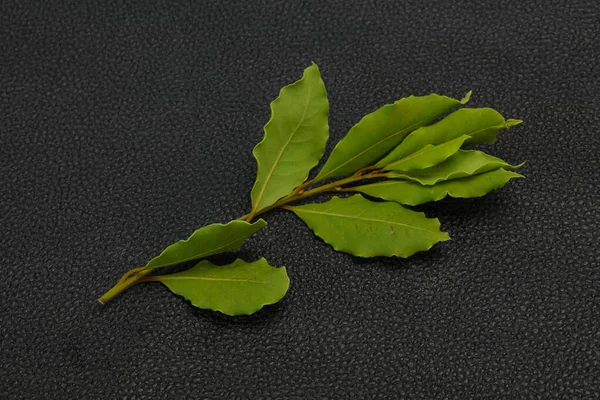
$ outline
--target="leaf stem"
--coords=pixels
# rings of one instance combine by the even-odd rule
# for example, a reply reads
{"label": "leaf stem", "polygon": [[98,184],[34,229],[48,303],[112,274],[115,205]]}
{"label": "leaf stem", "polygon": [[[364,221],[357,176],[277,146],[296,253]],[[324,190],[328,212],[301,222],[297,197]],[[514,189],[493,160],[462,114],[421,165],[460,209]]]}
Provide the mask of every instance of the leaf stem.
{"label": "leaf stem", "polygon": [[122,276],[119,282],[123,282],[129,279],[134,275],[139,272],[145,269],[145,266],[141,267],[140,267],[132,269],[126,273]]}
{"label": "leaf stem", "polygon": [[167,275],[158,275],[160,276],[155,276],[145,277],[139,280],[139,282],[159,282],[169,276]]}
{"label": "leaf stem", "polygon": [[[322,185],[309,190],[303,190],[316,182],[320,181],[316,179],[308,180],[296,188],[292,193],[282,198],[272,205],[257,211],[249,213],[237,219],[244,221],[251,222],[253,218],[275,208],[283,208],[289,203],[299,200],[321,193],[329,191],[350,191],[351,189],[341,187],[344,185],[367,179],[379,178],[387,176],[377,167],[370,166],[362,169],[349,177],[337,180],[328,184]],[[101,297],[97,300],[103,305],[136,283],[145,282],[160,281],[160,276],[156,277],[145,277],[154,270],[144,267],[133,268],[123,275],[119,282]]]}
{"label": "leaf stem", "polygon": [[[312,179],[307,181],[302,184],[295,189],[292,193],[292,195],[298,194],[300,192],[307,187],[316,183],[320,182],[324,178],[314,178]],[[351,178],[359,176],[364,176],[366,171],[371,171],[378,170],[381,168],[373,165],[372,166],[368,166],[361,169],[354,173],[351,177]]]}
{"label": "leaf stem", "polygon": [[297,188],[290,194],[282,198],[272,205],[262,209],[253,214],[248,214],[240,218],[250,222],[252,218],[273,209],[281,207],[291,202],[299,200],[321,193],[329,191],[337,191],[343,185],[367,179],[373,179],[387,176],[379,171],[374,171],[368,174],[364,174],[365,171],[374,169],[374,167],[367,167],[358,171],[353,175],[349,177],[335,181],[331,183],[319,186],[310,190],[304,191],[298,188],[306,187],[317,181],[314,180],[305,182],[305,183]]}
{"label": "leaf stem", "polygon": [[101,303],[104,304],[112,299],[119,294],[133,285],[139,281],[146,275],[152,271],[152,269],[147,269],[144,267],[140,267],[127,272],[121,279],[120,281],[101,297],[97,300]]}

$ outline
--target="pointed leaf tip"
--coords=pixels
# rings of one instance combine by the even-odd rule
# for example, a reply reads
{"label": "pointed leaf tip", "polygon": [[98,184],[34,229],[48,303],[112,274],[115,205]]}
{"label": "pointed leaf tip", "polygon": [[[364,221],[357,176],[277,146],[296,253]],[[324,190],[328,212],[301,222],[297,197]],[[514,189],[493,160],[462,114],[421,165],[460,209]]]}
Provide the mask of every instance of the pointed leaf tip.
{"label": "pointed leaf tip", "polygon": [[470,90],[460,101],[461,104],[464,105],[470,100],[472,94],[472,90]]}
{"label": "pointed leaf tip", "polygon": [[508,119],[507,121],[506,119],[504,126],[507,128],[518,125],[524,122],[523,120],[515,119]]}
{"label": "pointed leaf tip", "polygon": [[527,162],[528,161],[525,161],[521,162],[521,163],[514,166],[513,165],[513,169],[518,169],[524,166]]}

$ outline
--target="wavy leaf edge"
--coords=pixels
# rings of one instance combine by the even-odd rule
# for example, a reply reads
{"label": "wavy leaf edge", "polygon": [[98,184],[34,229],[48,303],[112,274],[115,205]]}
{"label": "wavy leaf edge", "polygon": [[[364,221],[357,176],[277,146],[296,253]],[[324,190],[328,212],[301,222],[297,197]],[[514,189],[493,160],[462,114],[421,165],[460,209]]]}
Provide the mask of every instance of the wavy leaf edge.
{"label": "wavy leaf edge", "polygon": [[[216,265],[207,260],[203,260],[190,269],[179,273],[155,277],[148,280],[159,281],[175,294],[182,297],[196,308],[212,310],[230,316],[251,315],[270,305],[277,303],[287,294],[290,284],[290,280],[285,266],[275,267],[271,266],[266,259],[263,257],[250,263],[240,258],[227,265]],[[215,299],[208,295],[203,299],[194,298],[192,294],[170,283],[174,281],[189,281],[196,280],[223,284],[223,282],[236,282],[240,284],[274,284],[270,293],[264,294],[269,298],[263,298],[251,304],[247,303],[241,303],[233,297],[221,298],[216,301],[219,305],[210,305],[210,301]],[[206,276],[200,277],[190,274],[203,273],[202,268],[222,273],[235,268],[243,270],[232,277],[226,278]],[[244,279],[234,278],[255,267],[262,268],[261,273]],[[260,281],[255,279],[268,274],[272,278],[268,281]],[[241,297],[246,300],[251,296]]]}
{"label": "wavy leaf edge", "polygon": [[[366,165],[354,167],[349,171],[345,171],[334,174],[333,173],[372,150],[378,146],[403,133],[409,134],[415,130],[423,126],[430,125],[422,122],[427,121],[434,121],[450,109],[466,104],[470,99],[472,91],[470,91],[460,100],[433,93],[421,96],[417,96],[413,95],[399,99],[393,103],[383,105],[376,110],[364,116],[354,125],[350,129],[346,135],[339,140],[323,166],[317,175],[316,179],[321,180],[337,176],[346,176],[358,170]],[[384,137],[358,153],[353,155],[333,168],[328,165],[333,162],[338,152],[343,153],[348,151],[343,148],[350,147],[355,131],[362,129],[362,125],[369,125],[377,113],[386,114],[385,110],[397,108],[402,103],[414,99],[418,99],[423,100],[434,97],[446,99],[455,102],[447,109],[433,118],[429,117]],[[389,148],[385,149],[377,156],[370,161],[374,163],[396,146],[394,144]],[[404,136],[398,143],[402,142],[406,136]]]}
{"label": "wavy leaf edge", "polygon": [[[428,203],[439,201],[447,197],[464,199],[481,197],[505,185],[510,179],[525,179],[526,177],[513,171],[507,170],[500,168],[500,169],[466,177],[438,182],[437,184],[431,185],[423,185],[416,181],[408,180],[388,180],[365,185],[356,186],[351,188],[354,191],[360,192],[368,196],[378,198],[387,201],[392,201],[409,206],[417,206]],[[482,178],[485,176],[498,179],[491,185],[489,189],[483,193],[475,195],[466,195],[466,190],[460,191],[450,187],[464,181]],[[392,187],[393,192],[376,191],[378,189],[384,189],[386,187]],[[415,191],[424,191],[424,193],[415,193]],[[422,201],[423,197],[428,200]],[[411,193],[406,193],[409,191],[414,191]]]}
{"label": "wavy leaf edge", "polygon": [[[306,81],[312,68],[316,70],[319,81],[323,86],[326,105],[324,109],[325,127],[326,130],[323,142],[315,161],[307,170],[303,179],[297,183],[291,190],[295,187],[299,185],[307,179],[311,170],[315,167],[323,156],[329,136],[329,126],[328,122],[329,106],[326,89],[321,77],[319,68],[316,63],[312,62],[310,66],[305,69],[301,78],[294,82],[285,86],[280,90],[278,95],[270,104],[270,117],[263,129],[263,138],[254,147],[252,153],[256,161],[257,169],[255,182],[251,190],[252,209],[251,213],[255,213],[258,209],[269,206],[289,193],[283,194],[268,204],[262,204],[262,200],[276,168],[280,163],[280,159],[296,133],[307,117],[303,115],[302,120],[290,135],[284,146],[280,151],[275,163],[270,167],[264,164],[264,160],[261,162],[262,155],[260,153],[268,143],[270,136],[276,133],[269,134],[270,127],[273,126],[275,120],[279,114],[275,109],[282,101],[282,99],[291,88]],[[260,187],[260,180],[263,170],[268,170],[267,177]],[[306,105],[305,114],[309,107],[310,99],[308,99]],[[255,192],[258,187],[261,188],[255,198]]]}
{"label": "wavy leaf edge", "polygon": [[[284,206],[283,208],[293,212],[308,225],[314,234],[337,251],[344,252],[363,258],[368,258],[380,256],[407,258],[417,253],[430,250],[434,245],[451,239],[448,232],[441,231],[441,224],[438,218],[429,218],[422,212],[409,209],[395,202],[374,202],[359,194],[347,197],[334,196],[326,202],[320,203],[313,203],[301,206]],[[408,232],[417,231],[425,231],[429,238],[418,238],[423,241],[416,245],[412,242],[404,248],[394,248],[394,243],[380,253],[375,253],[373,247],[357,251],[356,247],[348,249],[331,239],[334,235],[327,235],[322,226],[311,226],[311,223],[300,215],[304,214],[319,214],[328,217],[347,219],[356,219],[375,222],[391,226],[390,235],[396,235],[392,226],[399,226]],[[421,223],[431,225],[425,228],[410,224],[371,218],[361,218],[351,215],[316,212],[307,208],[313,206],[317,207],[327,205],[338,207],[341,202],[349,202],[345,206],[349,205],[354,206],[350,202],[368,204],[368,207],[393,207],[397,210],[394,216],[400,213],[404,213],[414,219],[419,219]],[[342,235],[348,245],[346,234]],[[359,215],[366,211],[365,208]],[[405,238],[406,243],[410,241]]]}
{"label": "wavy leaf edge", "polygon": [[[246,239],[267,225],[267,222],[261,218],[252,223],[239,220],[233,220],[227,223],[217,223],[204,226],[194,231],[187,239],[183,239],[171,244],[167,247],[157,256],[153,258],[146,264],[146,268],[151,269],[161,268],[170,266],[222,253],[237,250]],[[180,260],[167,263],[154,265],[150,266],[153,261],[163,257],[175,249],[173,246],[186,245],[194,240],[196,236],[206,233],[201,231],[217,229],[231,226],[236,224],[247,225],[247,227],[255,227],[256,229],[247,236],[242,235],[234,240],[227,243],[219,248],[204,252],[192,257],[188,257]],[[229,248],[228,246],[233,245],[240,240],[240,245]],[[220,249],[227,249],[222,251],[214,251]]]}

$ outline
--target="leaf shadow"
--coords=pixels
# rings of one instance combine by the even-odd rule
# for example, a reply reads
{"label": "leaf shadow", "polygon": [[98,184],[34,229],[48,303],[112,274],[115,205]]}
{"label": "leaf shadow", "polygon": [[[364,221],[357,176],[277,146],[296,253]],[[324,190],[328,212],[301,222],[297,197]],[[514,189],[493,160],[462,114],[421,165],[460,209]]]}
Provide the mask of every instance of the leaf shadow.
{"label": "leaf shadow", "polygon": [[386,271],[403,272],[429,265],[433,262],[438,262],[443,259],[444,253],[438,246],[435,246],[429,250],[417,253],[407,258],[395,257],[387,257],[381,256],[369,258],[355,257],[354,263],[360,267],[377,268],[382,269]]}
{"label": "leaf shadow", "polygon": [[439,201],[424,204],[416,207],[412,207],[414,210],[423,212],[430,217],[438,217],[443,224],[445,218],[456,220],[475,219],[486,217],[491,214],[494,209],[502,207],[505,197],[500,193],[493,192],[483,197],[475,198],[455,198],[447,197]]}
{"label": "leaf shadow", "polygon": [[187,302],[190,309],[190,313],[195,317],[205,319],[217,325],[226,326],[236,325],[257,326],[272,323],[282,316],[286,309],[286,297],[285,297],[277,303],[271,305],[267,305],[257,312],[253,314],[249,315],[229,316],[217,311],[215,311],[194,307],[191,303]]}
{"label": "leaf shadow", "polygon": [[[415,211],[423,212],[430,218],[439,218],[442,228],[446,227],[452,237],[452,229],[469,229],[469,221],[486,219],[496,207],[501,207],[504,197],[498,193],[491,193],[482,198],[454,198],[448,197],[436,202],[432,202],[417,206],[407,207]],[[436,244],[431,249],[417,253],[407,258],[393,257],[378,257],[368,258],[354,257],[355,265],[381,269],[388,271],[409,271],[415,268],[423,268],[435,263],[440,263],[445,259],[448,246],[452,246],[452,241]],[[364,196],[373,201],[380,202],[384,200]]]}

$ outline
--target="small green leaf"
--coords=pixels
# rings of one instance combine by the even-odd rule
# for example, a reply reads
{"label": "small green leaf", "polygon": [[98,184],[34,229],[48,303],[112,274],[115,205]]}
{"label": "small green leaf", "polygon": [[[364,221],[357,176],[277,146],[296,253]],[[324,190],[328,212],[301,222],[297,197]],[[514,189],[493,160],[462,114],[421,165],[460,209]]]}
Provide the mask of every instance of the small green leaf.
{"label": "small green leaf", "polygon": [[458,198],[465,198],[480,197],[495,189],[499,188],[506,184],[511,178],[524,178],[520,174],[502,169],[496,170],[462,178],[445,181],[440,182],[434,185],[422,185],[418,182],[397,180],[389,180],[351,188],[354,191],[358,191],[367,195],[412,206],[423,204],[432,201],[437,201],[442,199],[447,196]]}
{"label": "small green leaf", "polygon": [[225,224],[212,224],[198,229],[186,240],[181,240],[169,246],[158,256],[152,259],[145,267],[151,269],[173,265],[196,259],[202,258],[221,253],[237,250],[246,239],[260,229],[267,225],[263,219],[260,219],[251,224],[245,221],[235,220]]}
{"label": "small green leaf", "polygon": [[359,195],[346,198],[333,197],[330,201],[323,203],[289,207],[283,207],[292,211],[298,216],[320,237],[327,243],[333,246],[335,250],[346,252],[362,257],[389,256],[409,257],[417,252],[428,250],[437,242],[449,240],[448,233],[440,231],[440,222],[436,219],[429,219],[422,213],[407,209],[396,203],[388,202],[376,202],[370,201]]}
{"label": "small green leaf", "polygon": [[522,165],[513,166],[500,159],[480,151],[470,150],[460,150],[445,161],[432,167],[420,170],[412,171],[401,173],[391,172],[385,175],[390,178],[414,180],[424,185],[433,185],[441,181],[460,178],[481,173],[495,170],[500,168],[509,169],[515,169]]}
{"label": "small green leaf", "polygon": [[471,91],[460,101],[448,97],[432,94],[425,96],[411,96],[384,106],[362,118],[335,147],[327,162],[317,176],[318,180],[336,176],[347,176],[362,168],[373,164],[389,151],[396,146],[410,133],[421,126],[428,125],[453,108],[467,102],[470,96]]}
{"label": "small green leaf", "polygon": [[466,141],[464,145],[469,145],[494,142],[499,130],[513,126],[521,123],[521,120],[509,120],[505,121],[501,114],[494,110],[489,108],[463,108],[452,113],[440,121],[432,125],[421,127],[413,132],[383,159],[376,164],[382,166],[403,158],[415,152],[429,144],[441,144],[463,135],[468,135],[472,138]]}
{"label": "small green leaf", "polygon": [[307,177],[310,171],[322,157],[329,134],[328,117],[329,106],[325,87],[320,75],[317,65],[313,64],[304,71],[302,79],[282,89],[278,98],[271,103],[271,117],[264,129],[264,139],[254,147],[253,153],[257,161],[257,176],[251,195],[253,208],[252,213],[269,206],[301,184]]}
{"label": "small green leaf", "polygon": [[275,268],[269,265],[264,258],[249,264],[239,258],[231,264],[224,266],[216,266],[205,259],[192,268],[184,272],[147,278],[146,281],[159,281],[166,285],[171,291],[185,298],[198,308],[214,310],[231,316],[252,314],[260,310],[263,306],[276,303],[285,295],[289,287],[289,280],[285,267]]}
{"label": "small green leaf", "polygon": [[444,161],[449,157],[457,152],[466,140],[470,139],[470,136],[464,135],[457,138],[438,145],[429,144],[418,151],[398,161],[392,163],[385,166],[385,170],[394,171],[405,171],[418,170],[428,168],[438,164]]}

